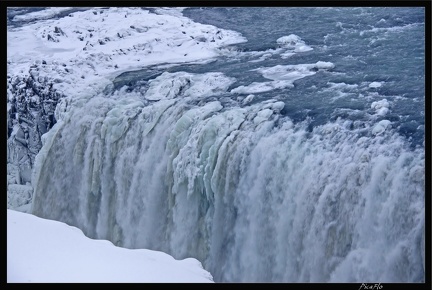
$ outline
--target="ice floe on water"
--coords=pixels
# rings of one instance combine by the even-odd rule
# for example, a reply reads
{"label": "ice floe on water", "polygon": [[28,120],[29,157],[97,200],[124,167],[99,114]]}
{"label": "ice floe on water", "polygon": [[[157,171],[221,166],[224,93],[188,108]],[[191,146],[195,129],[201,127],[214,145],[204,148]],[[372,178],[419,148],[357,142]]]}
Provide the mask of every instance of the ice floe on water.
{"label": "ice floe on water", "polygon": [[298,53],[302,53],[314,50],[309,46],[298,36],[294,34],[289,34],[291,35],[281,37],[276,40],[277,47],[264,50],[250,51],[244,51],[235,47],[221,48],[220,51],[222,55],[232,58],[236,59],[245,58],[252,59],[247,61],[253,63],[257,62],[261,62],[267,59],[271,58],[275,56],[279,56],[283,59],[286,59]]}
{"label": "ice floe on water", "polygon": [[313,48],[307,45],[306,44],[300,37],[294,34],[289,34],[291,35],[281,37],[276,40],[277,43],[283,47],[289,49],[294,51],[292,52],[304,52],[313,50]]}
{"label": "ice floe on water", "polygon": [[369,84],[369,88],[378,88],[382,86],[382,83],[380,82],[373,82]]}
{"label": "ice floe on water", "polygon": [[255,69],[253,70],[262,74],[262,76],[273,81],[267,82],[254,82],[246,86],[242,85],[231,90],[231,93],[246,94],[258,93],[265,92],[277,89],[292,87],[294,86],[294,81],[316,74],[320,70],[328,70],[334,68],[334,64],[330,62],[317,61],[319,62],[312,64],[284,65],[278,65],[271,67],[266,67]]}

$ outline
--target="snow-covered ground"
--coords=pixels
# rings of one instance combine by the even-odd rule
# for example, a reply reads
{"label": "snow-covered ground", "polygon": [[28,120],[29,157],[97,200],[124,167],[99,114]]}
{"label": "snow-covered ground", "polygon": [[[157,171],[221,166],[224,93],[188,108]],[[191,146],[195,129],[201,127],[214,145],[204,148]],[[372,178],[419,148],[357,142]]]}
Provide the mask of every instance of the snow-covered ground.
{"label": "snow-covered ground", "polygon": [[44,219],[29,214],[11,210],[7,210],[7,283],[25,283],[52,282],[56,283],[71,282],[87,282],[166,283],[212,283],[213,279],[210,273],[203,269],[201,263],[192,257],[182,260],[176,260],[171,256],[162,252],[140,249],[127,249],[114,246],[111,242],[104,240],[93,240],[88,238],[77,228],[56,221]]}
{"label": "snow-covered ground", "polygon": [[[183,63],[207,60],[219,55],[217,48],[227,45],[247,41],[238,32],[223,30],[213,26],[196,23],[171,9],[157,9],[157,14],[141,8],[112,8],[97,8],[72,13],[63,18],[38,21],[21,27],[8,29],[7,46],[8,74],[15,75],[28,73],[29,66],[34,65],[37,69],[31,70],[38,78],[54,78],[54,87],[66,95],[94,94],[107,85],[111,79],[125,71],[135,70],[146,66],[167,63]],[[18,20],[26,20],[25,16],[21,15]],[[36,15],[27,15],[32,19]]]}

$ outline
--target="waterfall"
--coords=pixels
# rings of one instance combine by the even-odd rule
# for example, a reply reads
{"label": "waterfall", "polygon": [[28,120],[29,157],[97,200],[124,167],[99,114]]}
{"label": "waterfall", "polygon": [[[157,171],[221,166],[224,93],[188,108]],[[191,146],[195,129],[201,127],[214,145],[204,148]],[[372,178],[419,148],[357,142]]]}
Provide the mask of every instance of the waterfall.
{"label": "waterfall", "polygon": [[115,95],[99,95],[76,103],[44,137],[42,150],[37,157],[32,181],[35,187],[32,213],[41,217],[58,220],[80,228],[88,237],[109,240],[119,246],[130,248],[144,248],[163,251],[179,259],[190,257],[198,258],[218,282],[357,282],[364,281],[397,282],[424,282],[424,149],[410,149],[407,141],[390,128],[378,134],[373,134],[373,126],[367,122],[341,119],[311,128],[306,121],[295,123],[282,113],[285,103],[275,100],[260,100],[245,104],[223,95],[228,86],[217,82],[207,91],[193,89],[193,80],[165,83],[168,92],[150,87],[145,97],[119,93]]}

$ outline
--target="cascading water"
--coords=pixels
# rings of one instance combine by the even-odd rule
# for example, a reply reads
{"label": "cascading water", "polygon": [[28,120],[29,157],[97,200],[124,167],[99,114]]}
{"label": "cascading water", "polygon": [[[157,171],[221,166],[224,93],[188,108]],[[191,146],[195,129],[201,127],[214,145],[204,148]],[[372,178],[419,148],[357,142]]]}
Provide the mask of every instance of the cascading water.
{"label": "cascading water", "polygon": [[200,260],[217,282],[287,282],[424,281],[424,150],[410,148],[406,140],[390,128],[381,130],[367,122],[339,119],[310,129],[307,121],[296,123],[281,113],[286,104],[273,99],[254,102],[238,101],[226,96],[227,87],[234,81],[217,72],[200,75],[178,73],[162,75],[153,80],[144,97],[120,90],[110,96],[97,96],[84,100],[63,99],[56,112],[59,123],[44,136],[44,145],[37,157],[33,179],[35,190],[32,212],[36,215],[65,222],[78,227],[89,237],[110,240],[120,246],[164,251],[178,259],[194,257]]}
{"label": "cascading water", "polygon": [[211,8],[180,9],[101,8],[66,11],[55,20],[45,13],[25,16],[25,11],[15,10],[9,13],[23,17],[8,21],[8,156],[8,206],[27,210],[31,202],[31,214],[77,226],[89,237],[109,240],[119,246],[163,251],[179,259],[194,257],[220,282],[423,282],[425,278],[425,214],[424,33],[425,29],[424,8],[408,7],[297,8],[293,7]]}

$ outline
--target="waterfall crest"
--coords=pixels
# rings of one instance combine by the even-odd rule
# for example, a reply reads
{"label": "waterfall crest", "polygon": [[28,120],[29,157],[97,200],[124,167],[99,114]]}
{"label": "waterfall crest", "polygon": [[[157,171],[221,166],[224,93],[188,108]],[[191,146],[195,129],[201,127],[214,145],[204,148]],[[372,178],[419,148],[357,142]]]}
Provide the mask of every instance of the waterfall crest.
{"label": "waterfall crest", "polygon": [[307,122],[295,123],[281,113],[285,103],[275,100],[263,100],[246,104],[223,97],[228,86],[218,84],[208,93],[197,95],[188,82],[175,83],[161,96],[161,90],[149,89],[147,98],[128,96],[98,96],[76,103],[45,137],[43,148],[36,161],[34,177],[35,190],[32,211],[37,216],[61,221],[80,228],[91,238],[107,239],[120,246],[164,251],[178,259],[194,257],[200,260],[216,281],[235,282],[293,282],[424,281],[424,151],[410,149],[405,140],[394,131],[387,130],[381,134],[372,134],[372,125],[351,126],[341,119],[310,129]]}

